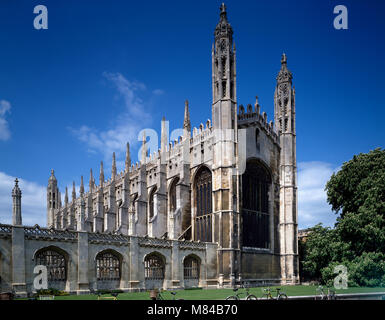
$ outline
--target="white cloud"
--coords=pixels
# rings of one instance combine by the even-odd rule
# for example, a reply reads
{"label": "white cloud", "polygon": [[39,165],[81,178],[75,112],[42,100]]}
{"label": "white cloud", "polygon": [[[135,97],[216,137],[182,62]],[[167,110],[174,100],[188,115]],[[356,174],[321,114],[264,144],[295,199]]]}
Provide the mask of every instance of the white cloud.
{"label": "white cloud", "polygon": [[331,207],[327,202],[327,198],[325,190],[326,183],[330,178],[333,172],[337,172],[339,168],[334,168],[330,163],[312,161],[314,162],[300,162],[298,165],[298,211],[299,229],[307,228],[321,222],[326,226],[333,226],[335,222],[336,217],[335,213],[331,211]]}
{"label": "white cloud", "polygon": [[146,85],[137,81],[129,81],[121,73],[109,73],[105,72],[103,75],[117,90],[119,96],[123,99],[125,108],[123,112],[117,115],[116,119],[113,119],[112,126],[106,130],[101,130],[84,125],[79,128],[69,128],[72,133],[82,142],[88,146],[88,151],[93,153],[98,152],[102,153],[106,159],[111,159],[112,152],[116,152],[117,157],[125,152],[126,144],[128,141],[132,145],[138,143],[138,134],[141,129],[151,123],[152,119],[150,114],[144,101],[140,98],[139,93],[146,91]]}
{"label": "white cloud", "polygon": [[160,89],[155,89],[154,91],[153,89],[153,94],[158,95],[163,95],[164,94],[164,90]]}
{"label": "white cloud", "polygon": [[[338,171],[339,167],[334,169],[331,164],[323,162],[300,162],[298,165],[298,201],[299,209],[298,216],[300,229],[311,227],[320,222],[327,226],[333,226],[336,217],[326,200],[326,194],[324,188],[332,173]],[[23,179],[19,179],[19,185],[22,191],[22,208],[23,224],[30,225],[38,224],[42,226],[46,226],[46,187]],[[8,224],[12,223],[12,198],[11,193],[14,186],[15,177],[7,175],[6,173],[0,172],[0,223],[4,223]],[[71,201],[72,185],[69,185],[69,197]],[[62,201],[64,201],[64,189],[62,190]],[[79,193],[79,186],[76,186],[77,195]],[[118,164],[123,167],[123,162]]]}
{"label": "white cloud", "polygon": [[[46,187],[40,185],[34,182],[32,182],[19,178],[19,186],[22,192],[22,219],[23,225],[33,225],[38,224],[41,226],[46,226]],[[14,186],[14,181],[16,177],[9,176],[6,173],[0,172],[0,223],[7,224],[12,224],[12,190]]]}
{"label": "white cloud", "polygon": [[11,105],[8,101],[4,100],[0,100],[0,140],[1,140],[5,141],[9,139],[11,135],[10,132],[7,120],[5,118],[6,114],[10,112],[11,106]]}

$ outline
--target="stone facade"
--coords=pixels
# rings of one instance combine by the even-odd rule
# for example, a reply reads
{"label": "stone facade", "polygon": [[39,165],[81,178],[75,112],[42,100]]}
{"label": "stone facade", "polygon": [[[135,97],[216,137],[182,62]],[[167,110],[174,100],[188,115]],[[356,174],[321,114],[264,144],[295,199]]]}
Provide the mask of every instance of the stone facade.
{"label": "stone facade", "polygon": [[[14,226],[0,226],[0,270],[3,282],[22,292],[31,288],[36,255],[44,248],[51,248],[46,252],[59,252],[67,273],[62,285],[65,290],[82,293],[107,281],[111,286],[125,290],[140,290],[156,285],[168,288],[177,288],[192,285],[222,287],[233,286],[245,281],[256,284],[279,283],[298,284],[296,141],[295,126],[295,91],[292,85],[292,74],[287,68],[287,57],[283,54],[274,97],[275,112],[274,121],[268,122],[266,113],[262,112],[257,98],[254,105],[238,106],[236,92],[236,50],[233,40],[233,30],[227,19],[226,7],[222,4],[220,11],[220,20],[215,29],[212,53],[212,121],[191,130],[188,101],[186,101],[182,137],[169,143],[164,118],[161,130],[161,148],[155,153],[148,156],[146,139],[144,135],[140,163],[131,164],[130,148],[128,143],[124,172],[117,173],[114,153],[110,180],[106,180],[101,162],[98,186],[91,170],[87,193],[81,176],[80,194],[76,195],[74,182],[71,202],[66,187],[63,205],[53,169],[47,187],[47,228],[21,226],[21,192],[14,190]],[[98,274],[104,268],[95,266],[103,260],[96,259],[98,253],[103,253],[111,268],[108,281]],[[112,277],[112,266],[119,269],[119,276]],[[148,263],[154,267],[150,271]]]}

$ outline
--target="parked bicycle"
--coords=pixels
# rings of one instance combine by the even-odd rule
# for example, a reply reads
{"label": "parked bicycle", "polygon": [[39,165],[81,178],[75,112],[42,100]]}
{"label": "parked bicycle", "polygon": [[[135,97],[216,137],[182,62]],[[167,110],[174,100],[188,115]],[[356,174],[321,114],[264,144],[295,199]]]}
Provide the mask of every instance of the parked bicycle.
{"label": "parked bicycle", "polygon": [[[166,298],[165,297],[163,294],[162,296],[162,292],[157,290],[151,290],[150,293],[150,298],[153,300],[170,300]],[[169,291],[172,296],[172,300],[183,300],[185,299],[178,298],[178,299],[176,298],[177,292],[175,291]],[[164,290],[163,293],[165,292]]]}
{"label": "parked bicycle", "polygon": [[[95,295],[97,296],[97,300],[118,300],[117,298],[120,292],[118,291],[102,291],[91,289],[90,288],[90,293]],[[110,294],[110,296],[102,296],[106,294]]]}
{"label": "parked bicycle", "polygon": [[246,289],[244,290],[246,291],[238,292],[239,289],[238,288],[234,288],[233,291],[234,291],[234,295],[229,296],[225,299],[228,300],[241,300],[241,296],[243,295],[245,296],[245,300],[257,300],[257,297],[254,295],[249,293],[249,288],[244,286],[242,286],[242,289]]}
{"label": "parked bicycle", "polygon": [[271,300],[287,300],[288,298],[286,294],[282,290],[281,292],[281,288],[277,288],[273,291],[277,293],[276,297],[273,297],[271,288],[264,288],[262,289],[263,293],[262,298],[263,298]]}
{"label": "parked bicycle", "polygon": [[336,300],[336,293],[335,291],[330,289],[331,288],[327,288],[327,294],[323,286],[318,286],[318,287],[316,290],[315,300]]}

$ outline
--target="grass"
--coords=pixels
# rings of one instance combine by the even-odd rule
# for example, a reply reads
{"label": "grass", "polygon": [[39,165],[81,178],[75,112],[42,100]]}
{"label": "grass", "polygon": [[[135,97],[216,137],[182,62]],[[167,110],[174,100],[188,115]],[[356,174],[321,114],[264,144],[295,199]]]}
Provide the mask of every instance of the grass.
{"label": "grass", "polygon": [[[233,293],[232,289],[203,289],[201,290],[178,290],[176,297],[187,300],[222,300]],[[296,286],[279,286],[288,296],[298,296],[315,295],[317,286],[309,286],[300,285]],[[122,293],[118,295],[118,300],[149,300],[149,291],[145,292],[138,292]],[[377,287],[373,288],[363,287],[352,287],[345,290],[335,290],[337,294],[346,293],[355,293],[378,292],[385,292],[385,288],[381,288]],[[67,296],[56,296],[54,300],[97,300],[97,296],[93,295],[71,295]],[[262,287],[257,287],[255,288],[250,288],[248,293],[256,295],[258,298],[262,297]],[[168,291],[163,291],[162,295],[164,299],[171,300],[173,295]],[[102,297],[112,297],[107,294]],[[239,292],[244,292],[244,290],[240,288]],[[274,289],[278,287],[270,287]],[[273,296],[275,293],[273,289]],[[244,298],[244,295],[240,296]]]}

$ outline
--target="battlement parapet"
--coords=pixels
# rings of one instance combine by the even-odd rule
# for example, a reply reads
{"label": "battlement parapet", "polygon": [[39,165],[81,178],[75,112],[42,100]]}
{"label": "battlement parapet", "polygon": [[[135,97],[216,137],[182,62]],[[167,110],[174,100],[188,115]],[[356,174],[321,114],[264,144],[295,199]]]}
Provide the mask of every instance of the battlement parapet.
{"label": "battlement parapet", "polygon": [[237,116],[238,122],[238,127],[243,128],[241,127],[246,127],[254,124],[258,124],[262,128],[264,129],[268,136],[270,136],[275,143],[279,144],[279,137],[275,129],[274,122],[272,121],[268,122],[268,120],[266,112],[262,112],[262,115],[260,112],[261,109],[257,97],[254,110],[251,104],[247,104],[247,109],[242,105],[239,106],[239,111]]}

